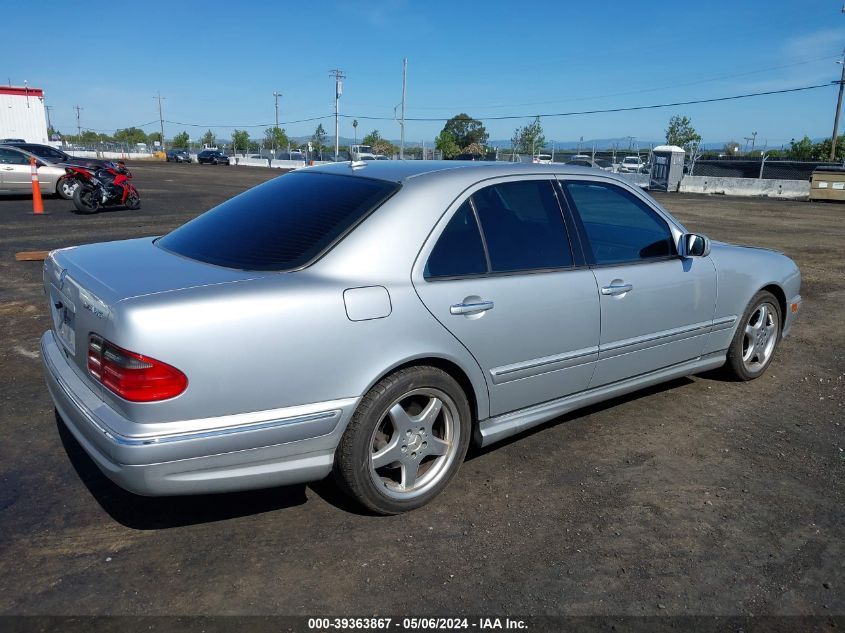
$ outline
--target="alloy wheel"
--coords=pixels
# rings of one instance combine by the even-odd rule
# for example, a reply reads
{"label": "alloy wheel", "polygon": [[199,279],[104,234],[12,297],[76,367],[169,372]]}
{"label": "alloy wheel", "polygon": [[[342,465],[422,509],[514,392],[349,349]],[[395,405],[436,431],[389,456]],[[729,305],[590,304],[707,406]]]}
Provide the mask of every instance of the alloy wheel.
{"label": "alloy wheel", "polygon": [[752,313],[745,326],[742,344],[742,361],[746,370],[751,373],[757,373],[763,370],[771,358],[778,339],[779,316],[776,308],[768,302],[763,302]]}
{"label": "alloy wheel", "polygon": [[394,401],[375,427],[370,442],[369,468],[371,479],[386,496],[399,500],[407,500],[423,494],[439,483],[447,473],[459,450],[461,426],[457,407],[450,397],[440,390],[432,388],[420,388],[409,392]]}

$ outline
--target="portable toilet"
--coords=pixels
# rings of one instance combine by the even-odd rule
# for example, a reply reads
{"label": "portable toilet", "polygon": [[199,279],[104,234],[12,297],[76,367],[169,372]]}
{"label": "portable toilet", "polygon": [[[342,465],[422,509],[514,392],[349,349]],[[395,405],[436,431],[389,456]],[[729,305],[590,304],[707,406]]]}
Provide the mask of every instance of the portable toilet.
{"label": "portable toilet", "polygon": [[672,145],[662,145],[652,149],[652,161],[649,182],[649,189],[657,191],[677,191],[683,174],[685,151],[680,147]]}

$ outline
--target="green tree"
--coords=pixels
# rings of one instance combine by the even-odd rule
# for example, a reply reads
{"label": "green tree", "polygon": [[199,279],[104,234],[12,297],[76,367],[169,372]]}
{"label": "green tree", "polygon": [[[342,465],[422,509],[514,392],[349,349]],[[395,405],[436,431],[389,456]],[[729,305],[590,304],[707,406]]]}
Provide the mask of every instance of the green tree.
{"label": "green tree", "polygon": [[183,131],[175,136],[172,140],[172,147],[179,149],[187,149],[189,146],[190,138],[187,132]]}
{"label": "green tree", "polygon": [[209,129],[201,138],[201,142],[203,145],[207,145],[211,146],[215,145],[216,138],[214,133]]}
{"label": "green tree", "polygon": [[533,155],[541,150],[545,143],[545,139],[539,116],[537,116],[532,123],[525,126],[516,128],[512,140],[512,145],[515,150],[520,153],[524,153]]}
{"label": "green tree", "polygon": [[447,120],[441,133],[441,137],[444,132],[451,136],[454,143],[462,150],[474,143],[485,147],[489,136],[483,124],[478,120],[471,117],[465,113],[461,113]]}
{"label": "green tree", "polygon": [[441,153],[444,159],[450,159],[461,153],[461,149],[450,132],[444,128],[435,140],[435,146]]}
{"label": "green tree", "polygon": [[367,145],[372,147],[376,146],[374,145],[383,139],[382,138],[378,130],[374,129],[373,131],[366,135],[364,137],[361,142],[363,145]]}
{"label": "green tree", "polygon": [[691,120],[685,116],[675,115],[670,118],[668,127],[665,131],[666,135],[666,144],[673,145],[683,148],[689,152],[693,145],[698,146],[701,142],[701,137],[691,125]]}
{"label": "green tree", "polygon": [[794,138],[790,142],[790,150],[789,152],[792,157],[801,160],[811,160],[814,156],[814,145],[809,137],[805,135],[801,140],[796,142]]}
{"label": "green tree", "polygon": [[[820,142],[813,144],[812,158],[818,160],[829,160],[830,156],[831,140],[828,138]],[[845,158],[845,135],[837,136],[837,140],[835,154],[835,160],[839,161]]]}
{"label": "green tree", "polygon": [[159,132],[154,132],[147,135],[147,143],[152,144],[154,144],[157,140],[160,144],[161,142],[161,133]]}
{"label": "green tree", "polygon": [[284,129],[275,126],[266,129],[263,141],[262,142],[265,149],[273,149],[274,147],[278,150],[286,149],[289,141],[288,137]]}
{"label": "green tree", "polygon": [[723,147],[723,152],[730,156],[734,156],[738,154],[741,147],[739,143],[735,141],[728,141]]}
{"label": "green tree", "polygon": [[388,156],[388,157],[398,153],[399,149],[396,145],[385,139],[380,139],[371,145],[374,154],[380,154]]}
{"label": "green tree", "polygon": [[233,147],[233,151],[237,152],[239,149],[244,152],[248,151],[250,140],[248,131],[235,129],[231,135]]}
{"label": "green tree", "polygon": [[326,147],[325,142],[327,134],[321,122],[315,130],[314,134],[312,135],[311,140],[314,152],[322,155],[322,153]]}
{"label": "green tree", "polygon": [[148,143],[148,135],[142,130],[135,127],[129,127],[131,128],[119,129],[114,132],[114,140],[121,143],[125,143],[131,146],[140,143]]}

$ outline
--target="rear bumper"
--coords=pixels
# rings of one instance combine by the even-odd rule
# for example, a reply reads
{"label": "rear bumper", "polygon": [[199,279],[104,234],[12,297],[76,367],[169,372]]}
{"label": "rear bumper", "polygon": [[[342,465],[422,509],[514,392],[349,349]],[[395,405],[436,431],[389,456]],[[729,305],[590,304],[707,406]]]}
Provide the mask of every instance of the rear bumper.
{"label": "rear bumper", "polygon": [[[292,484],[318,480],[329,474],[332,468],[336,446],[358,402],[357,397],[249,414],[230,415],[203,420],[201,424],[191,424],[188,431],[152,434],[122,417],[89,388],[69,365],[51,331],[47,331],[40,341],[46,381],[55,406],[68,429],[105,475],[122,487],[134,493],[149,496],[215,493]],[[138,433],[126,432],[134,426]],[[173,423],[185,429],[185,424]]]}

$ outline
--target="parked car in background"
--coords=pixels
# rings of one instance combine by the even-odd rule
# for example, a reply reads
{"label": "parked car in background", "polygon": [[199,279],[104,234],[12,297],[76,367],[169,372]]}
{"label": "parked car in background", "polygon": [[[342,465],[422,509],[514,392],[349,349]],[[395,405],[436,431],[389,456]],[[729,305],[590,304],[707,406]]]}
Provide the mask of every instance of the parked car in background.
{"label": "parked car in background", "polygon": [[375,154],[374,157],[377,160],[390,160],[388,156],[381,154]]}
{"label": "parked car in background", "polygon": [[229,165],[230,161],[229,157],[219,150],[203,150],[197,154],[197,162],[200,164]]}
{"label": "parked car in background", "polygon": [[190,154],[186,149],[171,149],[166,152],[166,162],[188,163],[192,162]]}
{"label": "parked car in background", "polygon": [[40,188],[42,195],[58,195],[66,199],[71,199],[77,183],[67,175],[64,165],[51,163],[31,153],[19,148],[7,145],[0,145],[0,193],[28,195],[32,193],[31,159],[35,157]]}
{"label": "parked car in background", "polygon": [[104,168],[111,161],[104,159],[77,157],[49,145],[33,143],[19,142],[8,142],[3,144],[18,148],[28,152],[44,160],[54,164],[63,163],[81,166],[91,168]]}
{"label": "parked car in background", "polygon": [[573,165],[593,168],[605,171],[613,172],[613,165],[610,161],[603,159],[593,159],[586,157],[571,160],[566,162],[567,165]]}
{"label": "parked car in background", "polygon": [[782,337],[790,332],[801,306],[799,270],[791,259],[773,250],[717,243],[687,229],[655,200],[615,175],[575,166],[441,161],[367,161],[319,166],[272,178],[162,236],[54,250],[45,260],[43,278],[52,327],[41,338],[41,353],[48,387],[62,421],[102,471],[122,487],[144,495],[212,493],[314,481],[333,473],[341,487],[371,511],[390,515],[420,507],[440,493],[457,472],[472,438],[485,447],[573,410],[679,377],[720,368],[735,380],[751,380],[764,374]]}
{"label": "parked car in background", "polygon": [[550,164],[552,161],[552,156],[549,154],[537,154],[532,157],[532,163],[537,164]]}
{"label": "parked car in background", "polygon": [[639,156],[625,156],[619,166],[618,171],[621,173],[639,173],[643,171],[645,164]]}

